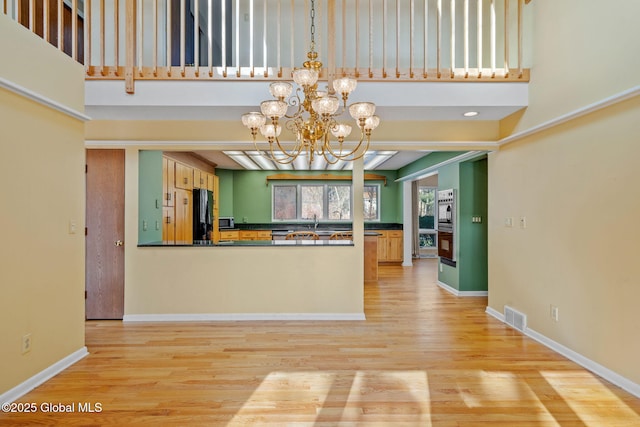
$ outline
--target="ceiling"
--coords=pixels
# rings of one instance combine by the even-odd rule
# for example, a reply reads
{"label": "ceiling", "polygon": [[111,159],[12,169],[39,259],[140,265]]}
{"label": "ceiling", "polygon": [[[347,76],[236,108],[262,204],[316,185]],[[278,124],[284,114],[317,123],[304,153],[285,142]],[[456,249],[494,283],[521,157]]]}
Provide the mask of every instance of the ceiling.
{"label": "ceiling", "polygon": [[[122,81],[87,80],[85,88],[85,113],[93,119],[88,124],[88,145],[142,145],[167,150],[191,151],[222,169],[284,169],[272,163],[268,165],[255,150],[249,131],[240,122],[241,115],[250,111],[258,111],[260,102],[270,98],[267,81],[137,81],[134,95],[125,94]],[[396,170],[434,151],[452,151],[478,149],[487,149],[499,139],[499,120],[528,106],[528,83],[413,82],[360,82],[347,102],[370,101],[376,104],[376,112],[382,123],[373,133],[370,151],[364,159],[365,170]],[[350,163],[339,167],[317,163],[293,165],[292,170],[316,170],[349,168]],[[479,113],[474,117],[462,116],[468,110]],[[281,139],[287,140],[284,129]]]}

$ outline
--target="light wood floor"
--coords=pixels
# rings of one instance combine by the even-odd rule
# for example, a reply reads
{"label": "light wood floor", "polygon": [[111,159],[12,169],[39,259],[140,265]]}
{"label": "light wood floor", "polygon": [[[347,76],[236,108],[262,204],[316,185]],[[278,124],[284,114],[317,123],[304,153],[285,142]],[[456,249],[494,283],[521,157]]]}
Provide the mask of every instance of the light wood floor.
{"label": "light wood floor", "polygon": [[[74,413],[0,414],[0,425],[195,425],[281,425],[536,426],[640,426],[640,400],[585,370],[485,314],[486,297],[456,298],[435,285],[437,260],[422,259],[413,268],[381,267],[379,281],[366,284],[366,321],[336,322],[222,322],[214,323],[128,324],[111,321],[87,322],[86,343],[91,355],[22,398],[21,402],[76,404]],[[101,413],[78,413],[78,402],[102,405]]]}

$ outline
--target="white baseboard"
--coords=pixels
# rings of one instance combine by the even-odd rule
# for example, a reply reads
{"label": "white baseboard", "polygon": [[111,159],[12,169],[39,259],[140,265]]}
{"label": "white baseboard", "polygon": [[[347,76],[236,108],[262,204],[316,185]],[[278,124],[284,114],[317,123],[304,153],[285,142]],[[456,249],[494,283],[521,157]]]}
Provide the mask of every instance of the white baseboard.
{"label": "white baseboard", "polygon": [[458,297],[475,297],[488,296],[488,291],[460,291],[438,280],[437,284],[442,288],[452,294]]}
{"label": "white baseboard", "polygon": [[82,348],[60,360],[22,383],[0,395],[0,403],[9,403],[18,399],[27,393],[50,379],[85,357],[89,354],[86,347],[82,347]]}
{"label": "white baseboard", "polygon": [[[525,335],[547,347],[610,382],[620,387],[640,399],[640,385],[628,379],[590,359],[551,339],[543,335],[532,329],[527,327],[524,332]],[[504,315],[490,307],[486,307],[486,313],[505,323]]]}
{"label": "white baseboard", "polygon": [[296,321],[300,320],[305,321],[311,320],[318,321],[357,321],[366,320],[364,313],[229,313],[225,314],[132,314],[124,316],[123,322],[171,322],[190,321],[192,322],[205,321]]}

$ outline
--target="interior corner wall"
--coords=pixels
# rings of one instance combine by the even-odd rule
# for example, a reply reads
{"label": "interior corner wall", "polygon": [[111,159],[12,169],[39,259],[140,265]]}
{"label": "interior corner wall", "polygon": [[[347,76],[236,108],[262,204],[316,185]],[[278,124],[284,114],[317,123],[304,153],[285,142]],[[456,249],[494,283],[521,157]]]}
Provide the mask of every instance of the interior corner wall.
{"label": "interior corner wall", "polygon": [[[498,151],[489,154],[489,307],[500,313],[508,305],[526,314],[529,328],[640,385],[638,312],[640,267],[637,244],[640,239],[640,189],[637,173],[640,98],[635,97],[500,147]],[[636,23],[640,10],[640,2],[616,0],[605,4],[596,0],[568,0],[560,2],[533,1],[527,7],[534,7],[534,60],[528,108],[514,122],[505,123],[512,132],[523,131],[638,86],[638,70],[640,64],[640,27]],[[551,305],[559,309],[558,322],[551,317]],[[505,227],[505,218],[513,218],[513,227]],[[526,228],[520,228],[519,217],[526,218]],[[623,70],[611,78],[612,69]]]}
{"label": "interior corner wall", "polygon": [[[640,237],[640,186],[637,176],[638,145],[637,136],[640,132],[640,96],[618,105],[509,145],[489,155],[489,306],[500,313],[508,305],[526,314],[529,328],[639,384],[640,341],[638,337],[638,302],[640,298],[638,248]],[[552,319],[550,310],[552,305],[559,308],[559,321]],[[514,227],[505,227],[504,218],[514,218]],[[526,229],[518,224],[520,217],[526,217]]]}
{"label": "interior corner wall", "polygon": [[139,155],[139,180],[140,196],[138,201],[139,207],[138,243],[146,243],[162,241],[162,233],[163,179],[163,153],[159,150],[140,150]]}
{"label": "interior corner wall", "polygon": [[[0,86],[0,178],[3,182],[0,215],[2,219],[2,245],[0,249],[0,281],[2,292],[0,308],[0,395],[21,384],[84,347],[84,220],[85,213],[84,172],[85,159],[83,122],[6,89]],[[11,40],[11,43],[0,43],[0,77],[5,80],[80,112],[84,110],[82,105],[78,108],[76,99],[83,99],[83,68],[0,13],[0,40]],[[29,334],[32,350],[22,354],[22,337]],[[43,62],[25,67],[38,73],[24,72],[25,61]],[[75,224],[75,234],[70,231],[70,223]]]}

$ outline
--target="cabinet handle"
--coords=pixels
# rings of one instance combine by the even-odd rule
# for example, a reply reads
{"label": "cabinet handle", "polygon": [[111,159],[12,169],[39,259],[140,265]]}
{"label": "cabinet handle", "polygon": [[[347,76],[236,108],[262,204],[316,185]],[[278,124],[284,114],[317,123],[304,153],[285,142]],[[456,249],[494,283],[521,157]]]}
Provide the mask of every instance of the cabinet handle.
{"label": "cabinet handle", "polygon": [[187,177],[183,177],[183,182],[185,185],[188,184],[188,179]]}
{"label": "cabinet handle", "polygon": [[190,204],[189,203],[189,199],[188,198],[184,198],[183,204],[186,205]]}
{"label": "cabinet handle", "polygon": [[166,218],[166,224],[171,224],[171,218],[172,217],[168,216]]}
{"label": "cabinet handle", "polygon": [[171,193],[166,193],[166,199],[167,201],[171,201],[172,200],[172,196]]}

